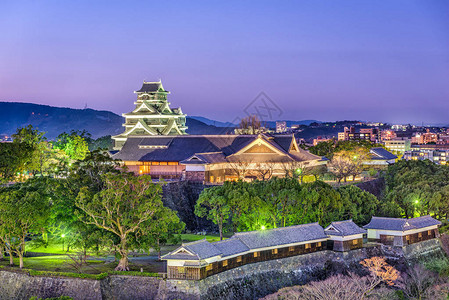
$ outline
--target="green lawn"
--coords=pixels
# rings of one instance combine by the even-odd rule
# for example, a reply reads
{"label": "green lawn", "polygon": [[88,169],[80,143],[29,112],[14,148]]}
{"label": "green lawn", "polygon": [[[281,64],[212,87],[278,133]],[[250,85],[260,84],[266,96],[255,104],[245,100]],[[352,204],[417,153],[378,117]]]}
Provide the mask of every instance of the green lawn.
{"label": "green lawn", "polygon": [[212,242],[219,241],[220,239],[219,235],[205,235],[187,234],[181,234],[182,241],[185,242],[190,242],[200,240],[206,238],[207,241]]}
{"label": "green lawn", "polygon": [[[32,244],[28,244],[26,248],[27,252],[48,253],[55,254],[66,254],[67,252],[67,244],[64,245],[64,249],[63,251],[62,243],[54,243],[50,242],[48,246],[44,247],[43,245],[35,246]],[[69,249],[71,250],[67,253],[73,253],[73,249]]]}

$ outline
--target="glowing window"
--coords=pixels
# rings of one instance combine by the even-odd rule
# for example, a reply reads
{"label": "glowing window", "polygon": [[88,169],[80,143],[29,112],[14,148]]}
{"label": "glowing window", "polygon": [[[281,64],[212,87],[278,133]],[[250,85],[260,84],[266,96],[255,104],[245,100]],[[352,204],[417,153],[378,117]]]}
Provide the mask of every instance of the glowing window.
{"label": "glowing window", "polygon": [[225,259],[222,263],[222,266],[225,267],[228,265],[228,261],[226,260]]}
{"label": "glowing window", "polygon": [[260,256],[260,253],[258,252],[254,252],[254,258],[256,258]]}
{"label": "glowing window", "polygon": [[238,256],[236,260],[237,262],[241,262],[242,260],[242,256]]}
{"label": "glowing window", "polygon": [[212,264],[208,264],[206,267],[206,271],[208,271],[212,270]]}
{"label": "glowing window", "polygon": [[290,252],[293,252],[294,250],[294,246],[290,246],[289,249]]}
{"label": "glowing window", "polygon": [[305,249],[310,249],[311,248],[311,244],[309,243],[310,244],[305,244]]}
{"label": "glowing window", "polygon": [[272,249],[271,253],[272,251],[272,254],[278,254],[278,249]]}

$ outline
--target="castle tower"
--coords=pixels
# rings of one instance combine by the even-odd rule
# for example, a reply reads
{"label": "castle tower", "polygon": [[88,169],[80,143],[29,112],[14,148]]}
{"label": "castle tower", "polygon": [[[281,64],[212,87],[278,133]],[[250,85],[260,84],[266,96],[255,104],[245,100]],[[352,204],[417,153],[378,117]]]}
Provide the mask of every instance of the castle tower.
{"label": "castle tower", "polygon": [[115,142],[114,150],[120,150],[129,136],[146,136],[169,135],[184,135],[187,128],[185,125],[186,121],[186,115],[182,113],[181,108],[170,108],[170,104],[167,100],[168,91],[163,88],[161,81],[157,82],[144,82],[141,89],[133,93],[137,93],[137,100],[133,103],[137,106],[132,112],[123,114],[126,120],[124,124],[125,130],[122,134],[111,137]]}

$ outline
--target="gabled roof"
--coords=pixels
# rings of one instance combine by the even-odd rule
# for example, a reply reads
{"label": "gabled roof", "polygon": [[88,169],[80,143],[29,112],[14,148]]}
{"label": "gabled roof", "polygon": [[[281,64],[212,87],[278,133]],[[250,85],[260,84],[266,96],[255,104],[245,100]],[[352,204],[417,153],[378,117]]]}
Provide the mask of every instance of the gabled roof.
{"label": "gabled roof", "polygon": [[392,230],[395,231],[405,231],[414,229],[418,229],[437,225],[441,225],[441,222],[435,219],[430,216],[425,216],[409,219],[394,218],[382,217],[377,217],[373,216],[369,224],[362,227],[368,229]]}
{"label": "gabled roof", "polygon": [[164,92],[168,92],[169,91],[165,91],[160,81],[158,82],[146,82],[144,81],[142,86],[140,90],[136,91],[136,93],[154,93],[159,91],[160,90],[164,91]]}
{"label": "gabled roof", "polygon": [[292,226],[260,231],[242,232],[234,234],[232,238],[237,238],[240,240],[251,249],[255,249],[276,246],[291,244],[314,240],[327,239],[327,235],[325,233],[323,228],[317,222],[315,223]]}
{"label": "gabled roof", "polygon": [[363,229],[355,224],[352,220],[339,221],[337,222],[332,222],[329,226],[325,228],[325,233],[329,235],[342,236],[347,236],[366,233],[366,230]]}
{"label": "gabled roof", "polygon": [[[179,162],[187,160],[194,155],[203,159],[209,163],[224,162],[224,159],[244,148],[257,139],[258,135],[181,135],[168,137],[164,136],[145,137],[143,136],[129,136],[122,148],[120,152],[113,156],[114,158],[126,161],[177,161]],[[304,150],[297,152],[287,153],[291,142],[292,136],[273,136],[265,141],[267,141],[282,154],[273,154],[279,160],[278,155],[285,155],[284,159],[291,160],[311,160],[321,158],[308,153]],[[170,142],[167,148],[163,149],[156,147],[151,147],[152,144],[160,145],[160,139],[166,139],[169,138]],[[148,147],[138,147],[144,145]]]}
{"label": "gabled roof", "polygon": [[371,159],[376,160],[388,160],[397,159],[398,157],[385,149],[380,147],[375,147],[377,148],[371,148],[370,151],[371,155]]}
{"label": "gabled roof", "polygon": [[[164,259],[172,259],[193,260],[201,260],[216,256],[220,256],[222,254],[213,244],[208,242],[205,238],[201,240],[183,244],[181,247],[163,256]],[[178,252],[184,252],[181,250],[187,250],[190,254],[181,254]]]}
{"label": "gabled roof", "polygon": [[209,153],[198,153],[180,162],[182,164],[207,164],[214,163],[227,162],[226,158],[222,152],[211,152]]}

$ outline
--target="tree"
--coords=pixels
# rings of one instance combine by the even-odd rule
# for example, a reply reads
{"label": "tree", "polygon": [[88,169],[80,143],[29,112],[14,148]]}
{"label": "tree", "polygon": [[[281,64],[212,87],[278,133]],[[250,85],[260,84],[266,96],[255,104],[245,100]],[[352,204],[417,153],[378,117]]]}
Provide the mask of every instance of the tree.
{"label": "tree", "polygon": [[27,170],[27,164],[29,163],[29,159],[33,152],[33,148],[27,144],[23,143],[0,143],[0,182],[6,182],[10,181],[14,179],[21,173]]}
{"label": "tree", "polygon": [[262,132],[262,128],[261,123],[259,119],[256,115],[252,115],[242,118],[239,124],[239,128],[235,131],[240,134],[257,134]]}
{"label": "tree", "polygon": [[275,169],[275,163],[270,161],[266,161],[268,162],[255,163],[255,168],[254,172],[256,175],[258,179],[263,181],[271,179],[272,176]]}
{"label": "tree", "polygon": [[[77,198],[75,204],[87,215],[77,214],[85,224],[91,224],[110,232],[120,239],[119,250],[121,257],[116,270],[122,271],[129,270],[128,253],[131,235],[144,236],[148,234],[148,226],[156,226],[160,220],[154,218],[160,211],[164,209],[161,199],[161,194],[162,190],[161,185],[152,183],[150,176],[136,176],[130,173],[117,174],[104,174],[105,188],[98,193],[92,194],[87,187],[82,188]],[[147,223],[150,219],[154,220],[151,224]]]}
{"label": "tree", "polygon": [[41,233],[47,222],[49,215],[49,209],[48,196],[45,192],[45,182],[40,179],[34,179],[22,184],[17,184],[6,189],[0,194],[0,236],[4,244],[8,245],[11,260],[13,252],[19,257],[20,264],[20,268],[23,268],[23,255],[26,249],[25,239],[31,234],[36,234]]}
{"label": "tree", "polygon": [[235,174],[239,180],[244,180],[247,175],[251,172],[250,166],[252,165],[252,161],[246,161],[239,159],[231,158],[228,162],[231,170],[233,174]]}
{"label": "tree", "polygon": [[90,139],[90,135],[85,131],[79,132],[73,131],[69,134],[64,132],[58,136],[56,141],[53,146],[57,149],[63,150],[69,157],[70,159],[75,160],[83,160],[87,155],[89,151],[88,146],[86,139]]}
{"label": "tree", "polygon": [[230,206],[228,201],[224,194],[223,188],[219,186],[205,189],[200,195],[198,200],[195,206],[195,214],[200,217],[206,217],[210,220],[214,222],[218,227],[221,241],[223,238],[223,225],[228,219],[230,215]]}
{"label": "tree", "polygon": [[[379,204],[379,200],[372,194],[368,192],[362,190],[356,186],[352,185],[337,187],[337,191],[340,195],[340,201],[342,204],[341,210],[335,211],[337,214],[333,216],[334,220],[348,219],[352,219],[356,223],[362,225],[369,223],[371,216],[375,215],[377,211]],[[329,213],[333,215],[332,211]]]}

